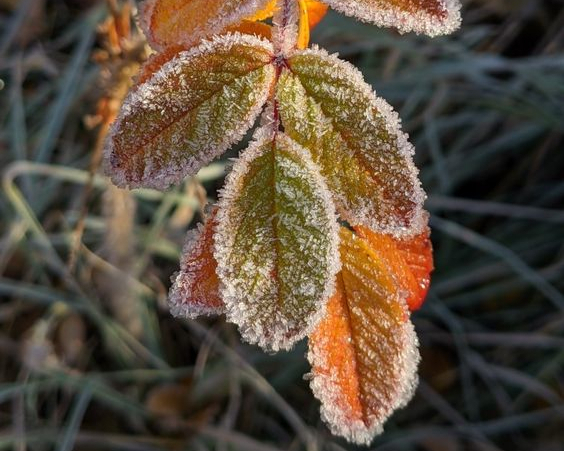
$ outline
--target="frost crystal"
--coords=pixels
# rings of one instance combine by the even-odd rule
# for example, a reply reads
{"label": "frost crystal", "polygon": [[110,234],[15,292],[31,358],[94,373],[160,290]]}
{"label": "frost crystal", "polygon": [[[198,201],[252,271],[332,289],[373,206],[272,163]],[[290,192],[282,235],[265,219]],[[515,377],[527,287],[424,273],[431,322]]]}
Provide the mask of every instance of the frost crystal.
{"label": "frost crystal", "polygon": [[374,437],[383,431],[383,424],[395,410],[405,405],[412,397],[417,384],[417,367],[419,359],[417,336],[411,323],[405,301],[395,285],[385,265],[381,264],[363,240],[355,237],[346,229],[341,230],[341,247],[342,271],[337,277],[337,287],[335,295],[329,300],[325,316],[310,336],[308,358],[312,366],[311,387],[315,395],[321,402],[321,414],[333,433],[358,444],[369,444]]}
{"label": "frost crystal", "polygon": [[379,26],[396,28],[400,33],[413,32],[434,36],[448,34],[459,28],[461,20],[460,15],[460,0],[322,0],[334,9],[345,14]]}
{"label": "frost crystal", "polygon": [[196,229],[188,232],[183,250],[179,273],[175,277],[169,296],[169,302],[171,313],[175,316],[194,318],[203,315],[216,315],[224,313],[224,305],[219,294],[219,280],[216,273],[217,264],[213,255],[213,236],[217,209],[213,209],[205,225],[201,225]]}
{"label": "frost crystal", "polygon": [[298,26],[297,26],[299,14],[298,2],[297,0],[278,2],[282,5],[276,9],[273,18],[274,27],[273,32],[273,43],[276,53],[285,56],[287,56],[293,52],[297,44],[298,30]]}
{"label": "frost crystal", "polygon": [[219,33],[231,25],[238,23],[243,19],[252,15],[266,6],[269,0],[146,0],[142,5],[140,11],[140,24],[152,47],[158,50],[162,50],[167,46],[180,44],[190,46],[195,44],[203,38]]}
{"label": "frost crystal", "polygon": [[398,116],[385,101],[377,97],[369,85],[365,83],[359,71],[352,65],[315,48],[297,53],[288,60],[289,69],[282,70],[276,93],[282,120],[286,133],[311,152],[314,162],[319,165],[333,195],[340,215],[353,225],[364,225],[376,231],[400,236],[417,234],[424,225],[422,205],[425,197],[418,179],[418,172],[412,160],[413,148],[401,130]]}
{"label": "frost crystal", "polygon": [[218,274],[222,283],[222,297],[226,306],[227,318],[238,325],[243,338],[268,350],[290,349],[296,341],[304,337],[315,325],[323,313],[326,301],[333,291],[334,276],[339,269],[337,225],[333,205],[324,183],[306,151],[286,136],[267,125],[257,131],[254,141],[235,164],[221,193],[215,238],[215,256],[218,263]]}
{"label": "frost crystal", "polygon": [[271,62],[273,53],[271,43],[252,36],[234,33],[216,37],[178,55],[166,63],[145,82],[130,92],[123,105],[119,115],[112,127],[106,145],[106,167],[114,183],[121,187],[149,187],[163,189],[172,183],[178,183],[186,176],[195,174],[199,169],[221,154],[232,144],[240,139],[256,119],[274,83],[274,68]]}
{"label": "frost crystal", "polygon": [[[430,284],[430,274],[433,269],[433,260],[432,245],[430,239],[430,230],[427,224],[421,233],[408,237],[397,238],[384,234],[378,233],[361,226],[353,228],[370,246],[379,259],[388,267],[398,286],[406,292],[407,297],[406,301],[410,310],[417,310],[423,303]],[[426,219],[429,214],[425,213]]]}

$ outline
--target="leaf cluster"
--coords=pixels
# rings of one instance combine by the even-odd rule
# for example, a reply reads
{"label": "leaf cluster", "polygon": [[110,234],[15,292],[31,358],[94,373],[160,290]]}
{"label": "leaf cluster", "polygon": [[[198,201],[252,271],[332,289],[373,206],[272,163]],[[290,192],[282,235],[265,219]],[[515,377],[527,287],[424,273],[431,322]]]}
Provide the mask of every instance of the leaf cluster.
{"label": "leaf cluster", "polygon": [[[312,390],[322,403],[322,415],[334,432],[358,443],[369,443],[394,410],[404,405],[413,395],[419,354],[409,312],[423,303],[433,262],[424,199],[413,157],[413,150],[394,110],[372,90],[354,66],[316,47],[308,48],[309,30],[327,10],[326,4],[302,0],[257,1],[146,0],[140,17],[150,43],[159,52],[147,61],[113,125],[106,146],[106,169],[119,187],[147,187],[163,189],[194,174],[241,139],[260,116],[260,126],[255,130],[253,141],[234,164],[218,202],[198,235],[190,234],[170,297],[173,313],[190,317],[213,313],[225,313],[228,320],[238,325],[243,338],[271,352],[289,348],[308,335]],[[336,10],[376,24],[433,35],[451,32],[459,23],[459,4],[453,0],[332,0],[325,3]],[[272,17],[272,25],[260,21]]]}

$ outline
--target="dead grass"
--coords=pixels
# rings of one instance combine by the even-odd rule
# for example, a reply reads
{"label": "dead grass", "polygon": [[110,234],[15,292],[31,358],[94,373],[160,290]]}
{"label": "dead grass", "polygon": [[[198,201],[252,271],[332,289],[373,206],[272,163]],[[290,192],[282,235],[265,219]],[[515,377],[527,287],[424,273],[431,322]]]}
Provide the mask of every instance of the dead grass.
{"label": "dead grass", "polygon": [[[102,44],[96,37],[96,26],[108,15],[101,1],[1,0],[0,5],[0,102],[2,186],[0,205],[0,450],[278,450],[355,449],[341,440],[332,438],[319,419],[318,406],[301,375],[308,371],[303,343],[291,352],[270,356],[240,342],[237,331],[221,319],[194,322],[171,319],[165,304],[171,274],[176,271],[184,231],[198,222],[204,186],[211,201],[223,180],[225,161],[215,162],[194,180],[165,193],[142,189],[131,194],[116,193],[102,176],[96,176],[82,216],[97,129],[88,129],[83,118],[94,113],[104,92],[95,86],[101,71],[90,57]],[[422,346],[421,385],[413,402],[394,416],[372,450],[563,450],[564,396],[564,164],[562,119],[564,115],[564,10],[559,0],[504,1],[466,0],[463,29],[451,37],[432,40],[413,36],[402,37],[331,14],[314,34],[314,41],[356,63],[379,93],[397,109],[417,149],[417,158],[431,211],[436,264],[431,293],[423,309],[414,316]],[[80,220],[85,224],[74,267],[68,265]]]}

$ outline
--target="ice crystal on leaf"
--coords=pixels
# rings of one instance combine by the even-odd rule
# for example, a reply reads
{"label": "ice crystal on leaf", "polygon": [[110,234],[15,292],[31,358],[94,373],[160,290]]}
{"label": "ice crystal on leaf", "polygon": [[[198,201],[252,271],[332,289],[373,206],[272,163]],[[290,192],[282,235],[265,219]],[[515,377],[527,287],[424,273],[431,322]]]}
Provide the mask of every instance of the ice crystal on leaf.
{"label": "ice crystal on leaf", "polygon": [[198,46],[178,54],[159,69],[144,83],[132,90],[123,105],[120,114],[112,127],[106,148],[106,165],[114,183],[119,186],[165,188],[172,183],[177,183],[187,176],[195,174],[199,169],[221,154],[242,137],[254,122],[271,90],[275,77],[275,70],[271,64],[272,50],[270,43],[252,36],[239,34],[229,34],[203,42]]}
{"label": "ice crystal on leaf", "polygon": [[221,291],[228,319],[238,325],[242,336],[250,342],[272,351],[291,348],[294,343],[305,336],[315,325],[323,312],[325,302],[332,293],[334,277],[339,268],[337,225],[333,206],[324,183],[306,151],[284,134],[265,127],[257,131],[255,140],[237,161],[228,177],[220,198],[215,239],[215,256],[218,263],[218,272],[222,285]]}
{"label": "ice crystal on leaf", "polygon": [[219,280],[216,272],[217,264],[213,254],[213,238],[216,221],[217,208],[213,208],[205,224],[200,226],[195,230],[188,232],[182,254],[180,271],[176,276],[169,295],[170,310],[173,315],[191,318],[195,318],[202,315],[215,315],[224,313],[224,305],[220,295]]}
{"label": "ice crystal on leaf", "polygon": [[162,50],[166,47],[179,44],[191,46],[203,38],[222,32],[226,28],[240,22],[244,19],[252,16],[266,7],[270,0],[145,0],[142,4],[140,15],[141,19],[140,23],[152,47],[158,50]]}
{"label": "ice crystal on leaf", "polygon": [[332,8],[345,14],[379,26],[396,28],[399,32],[404,33],[413,31],[419,33],[434,36],[451,33],[460,26],[460,0],[322,0]]}
{"label": "ice crystal on leaf", "polygon": [[410,320],[406,303],[386,263],[375,254],[367,242],[342,227],[340,235],[341,241],[340,247],[342,268],[338,275],[336,292],[328,302],[326,314],[310,336],[308,358],[312,366],[310,377],[312,390],[321,403],[321,413],[333,433],[360,444],[369,444],[374,436],[382,432],[385,420],[397,409],[405,405],[411,398],[417,385],[418,341]]}
{"label": "ice crystal on leaf", "polygon": [[294,1],[288,1],[282,2],[280,6],[275,9],[273,19],[274,28],[272,38],[275,51],[279,57],[283,57],[293,51],[297,46],[299,39],[299,0]]}
{"label": "ice crystal on leaf", "polygon": [[405,238],[395,238],[391,236],[374,232],[365,227],[359,226],[354,228],[358,235],[364,238],[381,261],[385,262],[397,283],[399,287],[407,293],[406,301],[410,310],[416,310],[421,307],[427,293],[430,282],[430,274],[433,268],[433,258],[429,227],[425,226],[424,232]]}
{"label": "ice crystal on leaf", "polygon": [[321,50],[313,49],[300,52],[290,57],[280,76],[276,95],[285,132],[310,151],[314,160],[319,166],[335,199],[337,208],[341,216],[353,225],[363,225],[377,231],[401,235],[417,233],[423,224],[422,209],[424,195],[417,177],[418,172],[412,161],[413,148],[400,128],[398,116],[387,103],[377,97],[358,71],[353,66]]}

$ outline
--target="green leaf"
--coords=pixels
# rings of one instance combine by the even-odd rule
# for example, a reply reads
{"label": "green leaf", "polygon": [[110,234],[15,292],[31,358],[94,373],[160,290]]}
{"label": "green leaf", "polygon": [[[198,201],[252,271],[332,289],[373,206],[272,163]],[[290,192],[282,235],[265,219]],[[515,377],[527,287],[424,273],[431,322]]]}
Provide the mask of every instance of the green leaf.
{"label": "green leaf", "polygon": [[254,122],[272,88],[275,76],[275,70],[272,64],[272,48],[270,43],[248,35],[230,34],[215,38],[187,51],[182,52],[165,64],[146,82],[133,89],[124,103],[119,116],[113,125],[106,147],[106,167],[114,183],[119,186],[165,188],[172,183],[178,183],[186,176],[195,174],[199,169],[221,154],[242,137]]}
{"label": "green leaf", "polygon": [[251,343],[256,343],[268,350],[288,349],[311,330],[322,316],[326,301],[333,291],[335,275],[339,268],[338,249],[338,230],[333,205],[324,183],[306,151],[285,135],[267,128],[257,130],[255,140],[236,163],[228,178],[220,200],[215,239],[215,256],[218,266],[217,271],[222,283],[222,296],[226,306],[227,318],[239,326],[242,336]]}
{"label": "green leaf", "polygon": [[286,133],[311,152],[314,162],[318,164],[334,197],[338,213],[352,225],[364,225],[375,231],[397,235],[415,234],[424,224],[422,205],[425,196],[417,178],[418,172],[412,161],[413,148],[401,131],[398,116],[387,103],[375,95],[370,86],[365,83],[360,72],[348,63],[317,49],[310,49],[296,54],[289,59],[280,76],[276,94],[281,118]]}

